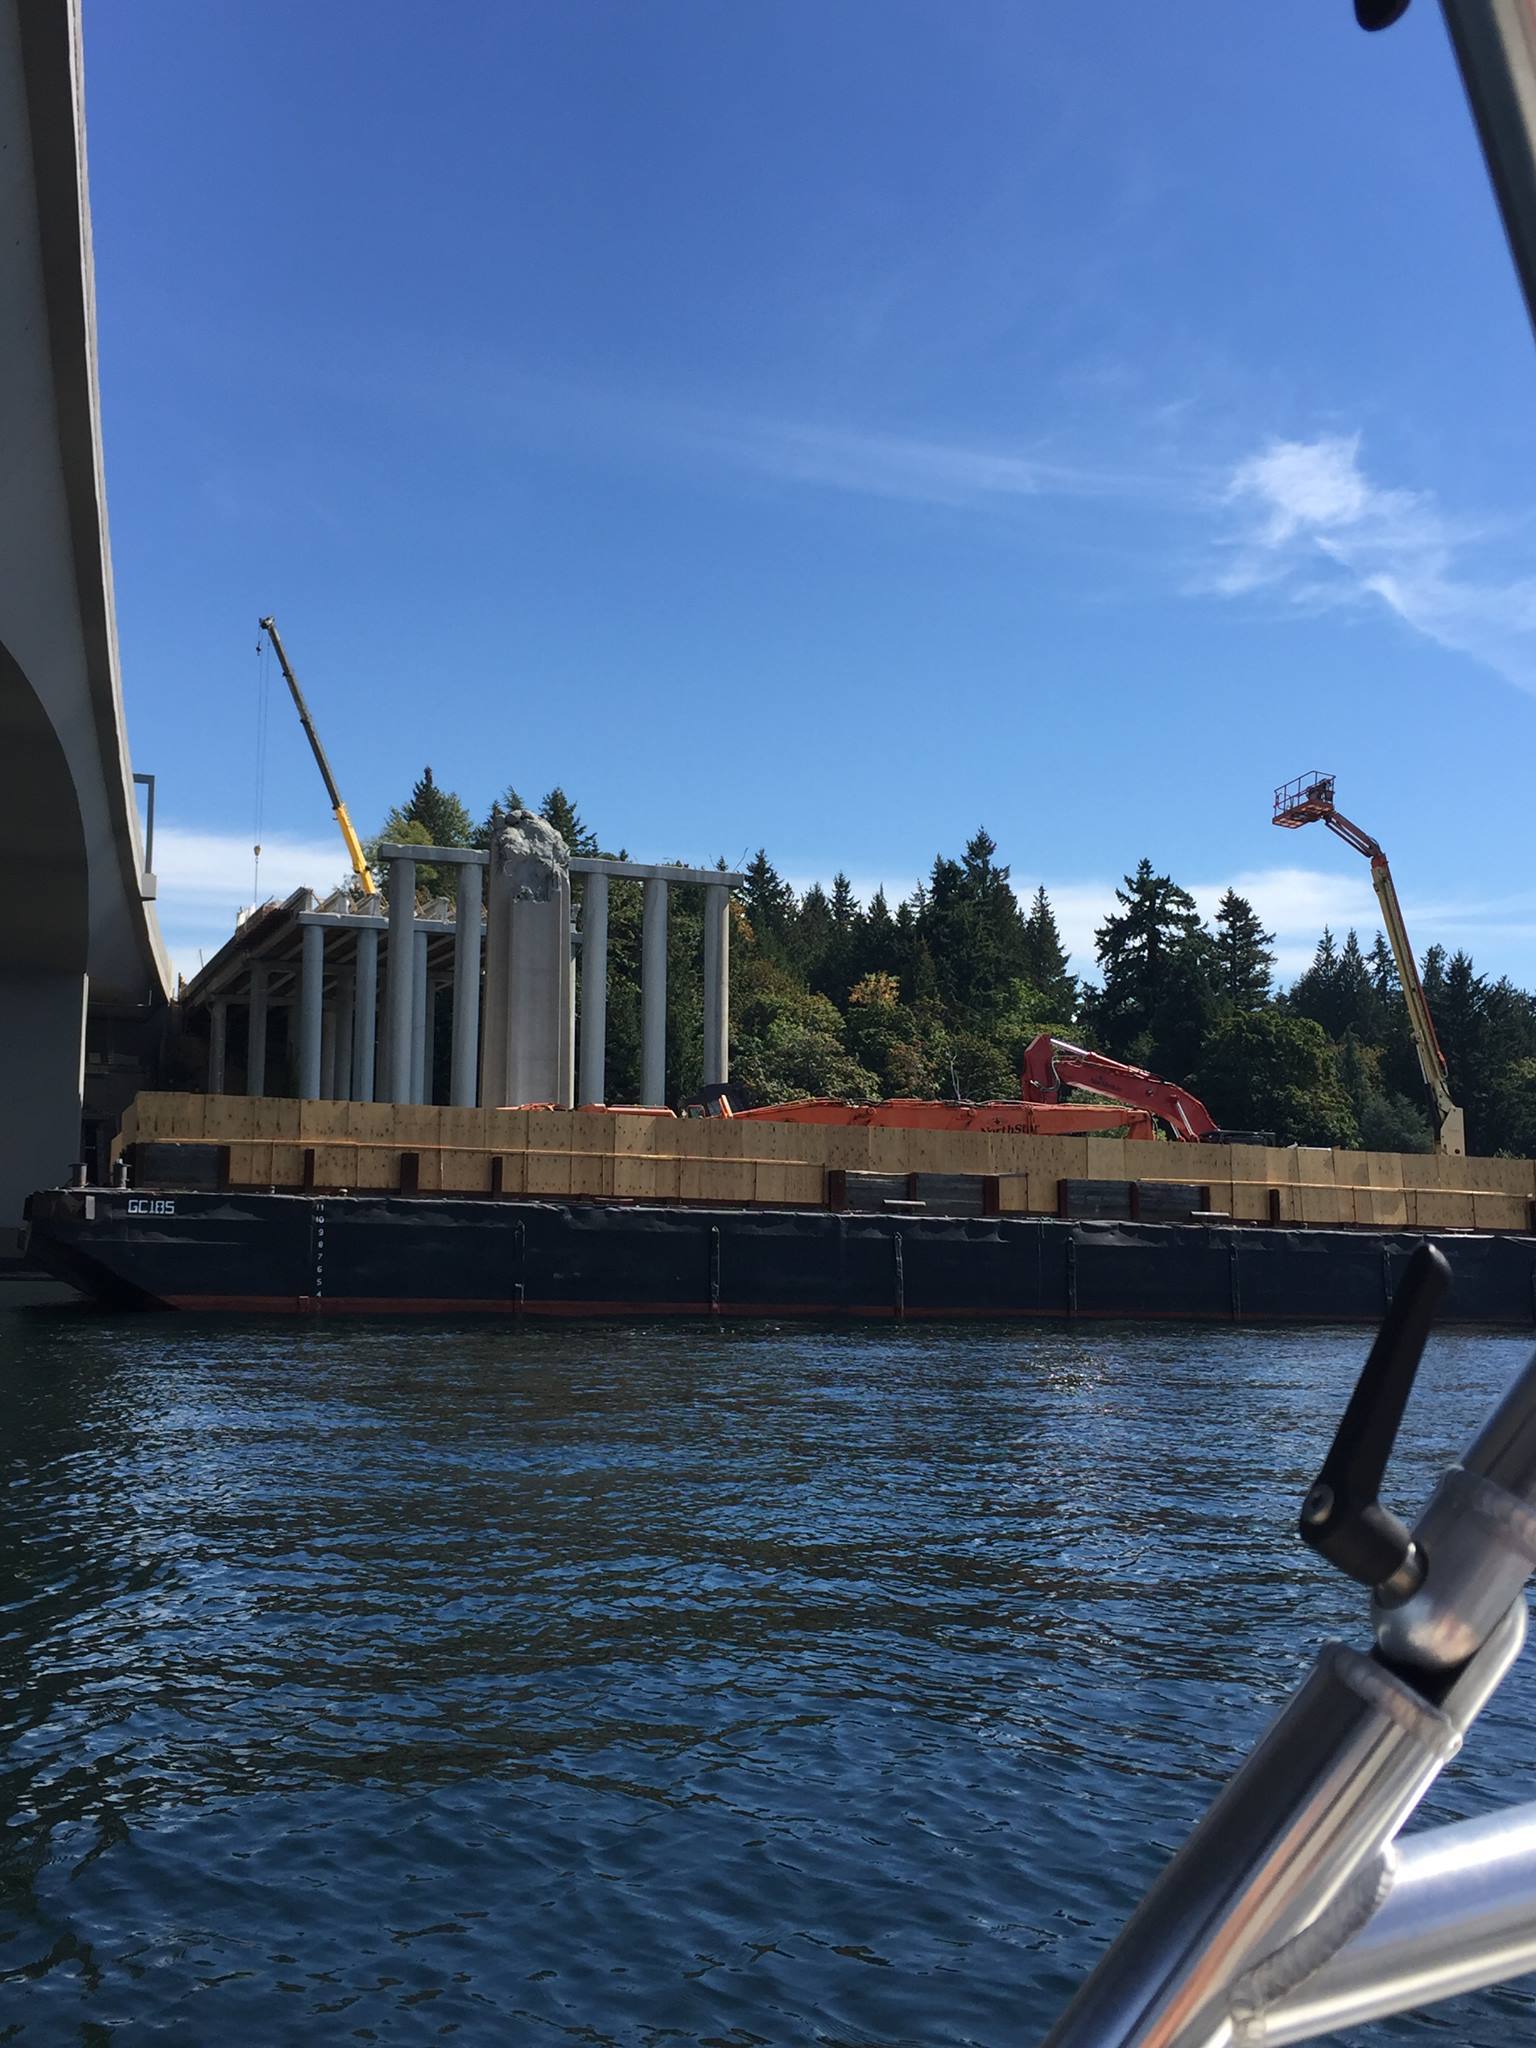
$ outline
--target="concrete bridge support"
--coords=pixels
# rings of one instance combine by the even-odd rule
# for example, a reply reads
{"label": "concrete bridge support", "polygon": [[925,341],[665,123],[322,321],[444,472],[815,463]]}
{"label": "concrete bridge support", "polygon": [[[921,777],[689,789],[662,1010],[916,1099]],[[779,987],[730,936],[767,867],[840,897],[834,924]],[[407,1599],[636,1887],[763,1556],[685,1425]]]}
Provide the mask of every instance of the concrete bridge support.
{"label": "concrete bridge support", "polygon": [[[104,508],[78,16],[76,0],[0,0],[0,461],[0,830],[0,857],[11,880],[0,907],[0,1229],[4,1254],[27,1192],[58,1183],[82,1152],[82,1105],[94,1088],[93,1115],[109,1123],[148,1066],[170,975],[153,914],[124,730]],[[104,1055],[87,1068],[87,1043]]]}

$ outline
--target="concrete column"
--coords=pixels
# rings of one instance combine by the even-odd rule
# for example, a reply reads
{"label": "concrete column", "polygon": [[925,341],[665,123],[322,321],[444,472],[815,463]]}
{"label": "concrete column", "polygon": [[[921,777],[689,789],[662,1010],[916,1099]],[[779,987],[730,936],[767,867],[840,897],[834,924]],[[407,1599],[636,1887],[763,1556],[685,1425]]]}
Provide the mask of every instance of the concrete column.
{"label": "concrete column", "polygon": [[571,919],[567,895],[566,941],[564,1010],[560,1038],[558,1066],[559,1084],[556,1101],[566,1109],[574,1109],[576,1102],[576,1069],[575,1065],[577,1022],[576,933]]}
{"label": "concrete column", "polygon": [[225,1090],[227,1035],[227,1003],[221,1000],[211,1004],[209,1014],[209,1044],[207,1088],[209,1094],[222,1094]]}
{"label": "concrete column", "polygon": [[433,992],[427,969],[429,935],[424,929],[414,933],[414,978],[410,1044],[412,1093],[405,1099],[417,1104],[429,1102],[431,1098],[431,1056]]}
{"label": "concrete column", "polygon": [[703,1084],[725,1083],[729,1078],[729,888],[712,885],[705,890],[703,1020]]}
{"label": "concrete column", "polygon": [[454,960],[451,1081],[450,1102],[457,1106],[476,1106],[478,1069],[482,900],[482,870],[478,864],[464,863],[459,866],[457,891]]}
{"label": "concrete column", "polygon": [[320,1039],[320,1078],[322,1099],[336,1100],[336,1060],[338,1036],[336,1011],[334,1005],[327,1005],[322,1008]]}
{"label": "concrete column", "polygon": [[297,1093],[304,1100],[318,1099],[321,1093],[322,1023],[324,966],[324,927],[306,924],[302,928],[298,1026]]}
{"label": "concrete column", "polygon": [[494,835],[488,885],[485,954],[485,1003],[480,1052],[480,1101],[490,1107],[536,1102],[568,1104],[574,1091],[571,986],[571,901],[567,850],[545,822],[519,811],[509,815]]}
{"label": "concrete column", "polygon": [[[0,1220],[7,1252],[15,1242],[9,1227],[20,1223],[23,1201],[33,1190],[58,1186],[67,1176],[70,1162],[81,1157],[87,980],[80,969],[37,967],[6,954],[0,967],[5,977],[0,997],[0,1072],[8,1078],[5,1104],[0,1116]],[[25,772],[20,758],[16,763],[18,784]],[[79,877],[83,903],[84,872]]]}
{"label": "concrete column", "polygon": [[582,1104],[605,1101],[607,975],[608,971],[609,881],[607,874],[594,873],[586,875],[582,920],[580,1012],[580,1083],[577,1100]]}
{"label": "concrete column", "polygon": [[370,1101],[374,1098],[377,1024],[377,972],[379,935],[378,922],[358,927],[354,970],[352,1080],[353,1100]]}
{"label": "concrete column", "polygon": [[350,978],[342,976],[339,981],[337,999],[334,1008],[334,1057],[331,1078],[331,1098],[338,1100],[350,1100],[354,1034],[352,985]]}
{"label": "concrete column", "polygon": [[667,936],[668,884],[654,877],[643,882],[643,900],[641,1017],[641,1106],[665,1106],[666,1062]]}
{"label": "concrete column", "polygon": [[386,980],[386,1006],[388,1037],[388,1100],[399,1104],[412,1102],[413,1013],[415,1006],[414,907],[416,864],[413,859],[397,858],[389,862],[389,943]]}
{"label": "concrete column", "polygon": [[268,1013],[268,968],[258,961],[251,966],[248,1011],[247,1090],[249,1096],[263,1096],[266,1091],[266,1048]]}

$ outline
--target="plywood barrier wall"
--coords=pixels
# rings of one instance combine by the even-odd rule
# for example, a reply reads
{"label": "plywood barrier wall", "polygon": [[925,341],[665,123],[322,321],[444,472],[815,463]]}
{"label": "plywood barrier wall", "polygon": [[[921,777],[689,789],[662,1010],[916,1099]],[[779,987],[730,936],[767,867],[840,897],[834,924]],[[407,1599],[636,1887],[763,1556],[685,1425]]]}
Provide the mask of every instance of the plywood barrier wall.
{"label": "plywood barrier wall", "polygon": [[1411,1228],[1526,1230],[1536,1195],[1536,1161],[1281,1147],[1191,1146],[1100,1138],[832,1127],[740,1119],[695,1119],[515,1109],[481,1109],[148,1092],[130,1104],[112,1156],[133,1141],[228,1145],[230,1181],[238,1186],[298,1187],[308,1174],[314,1186],[383,1189],[398,1186],[401,1152],[416,1153],[420,1191],[605,1196],[629,1199],[821,1203],[827,1170],[995,1175],[1004,1213],[1055,1214],[1060,1179],[1159,1180],[1207,1185],[1211,1208],[1241,1220]]}

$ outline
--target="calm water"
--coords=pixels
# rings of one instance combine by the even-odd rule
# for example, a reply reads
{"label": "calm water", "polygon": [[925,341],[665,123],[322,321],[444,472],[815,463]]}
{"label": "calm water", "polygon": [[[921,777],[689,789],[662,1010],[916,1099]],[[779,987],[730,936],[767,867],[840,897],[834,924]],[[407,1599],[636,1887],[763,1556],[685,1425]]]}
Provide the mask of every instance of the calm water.
{"label": "calm water", "polygon": [[[1042,2030],[1100,1944],[1329,1631],[1359,1635],[1353,1594],[1300,1559],[1288,1530],[1363,1351],[1359,1333],[963,1330],[311,1328],[11,1313],[0,1321],[0,1585],[6,1605],[0,1784],[0,2040],[41,2044],[402,2042],[660,2044],[1027,2044]],[[1407,1505],[1466,1437],[1527,1347],[1489,1336],[1440,1340],[1428,1359],[1397,1491]],[[1435,1798],[1439,1818],[1536,1793],[1536,1687],[1528,1667],[1510,1681]],[[1353,2040],[1536,2041],[1536,2002],[1506,1990]]]}

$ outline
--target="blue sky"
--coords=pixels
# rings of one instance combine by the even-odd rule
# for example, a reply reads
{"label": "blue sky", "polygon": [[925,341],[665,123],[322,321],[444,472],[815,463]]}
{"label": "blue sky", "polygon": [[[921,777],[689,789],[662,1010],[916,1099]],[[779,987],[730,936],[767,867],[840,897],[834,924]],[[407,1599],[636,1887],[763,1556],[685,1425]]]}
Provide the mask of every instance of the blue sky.
{"label": "blue sky", "polygon": [[[1536,708],[1536,357],[1437,8],[1367,39],[1346,5],[1018,6],[1017,0],[521,1],[517,7],[85,0],[86,57],[108,487],[134,765],[158,775],[163,923],[184,968],[218,944],[251,888],[259,612],[276,612],[360,827],[371,829],[427,762],[478,811],[509,781],[533,799],[560,781],[606,840],[644,858],[735,859],[763,844],[786,874],[904,887],[985,821],[1023,889],[1047,883],[1079,960],[1118,877],[1144,853],[1210,900],[1228,882],[1253,894],[1294,970],[1324,922],[1374,924],[1366,864],[1318,828],[1281,838],[1266,821],[1274,783],[1318,765],[1392,856],[1417,943],[1467,944],[1482,965],[1536,982],[1536,885],[1525,850]],[[265,771],[263,892],[334,881],[344,863],[296,721],[274,701]]]}

